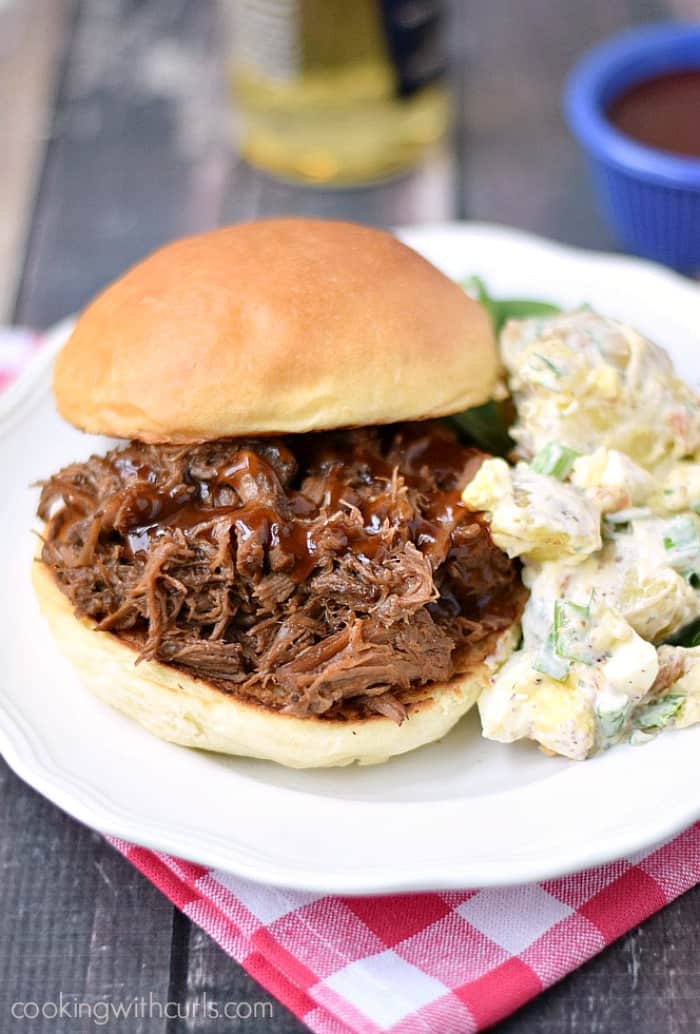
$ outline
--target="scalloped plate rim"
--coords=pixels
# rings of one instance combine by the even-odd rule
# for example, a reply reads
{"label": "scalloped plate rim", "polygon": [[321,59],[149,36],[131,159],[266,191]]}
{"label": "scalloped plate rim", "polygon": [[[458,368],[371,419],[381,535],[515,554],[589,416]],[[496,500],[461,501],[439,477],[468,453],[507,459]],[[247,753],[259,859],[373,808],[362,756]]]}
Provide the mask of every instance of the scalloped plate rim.
{"label": "scalloped plate rim", "polygon": [[[475,867],[463,859],[449,861],[428,871],[424,867],[405,864],[401,872],[382,861],[353,875],[347,868],[332,872],[291,864],[289,859],[270,857],[270,848],[256,851],[254,843],[223,843],[220,835],[185,825],[175,828],[169,823],[145,829],[143,822],[82,772],[69,772],[53,757],[46,741],[46,729],[29,728],[25,717],[11,712],[0,690],[0,749],[11,768],[22,778],[70,814],[101,832],[244,876],[279,886],[317,892],[361,894],[496,885],[550,878],[601,863],[650,846],[674,834],[700,818],[700,801],[676,801],[665,815],[643,826],[623,827],[592,847],[570,845],[551,858],[537,857],[528,863],[521,861],[510,869],[495,858],[489,866]],[[523,246],[588,265],[593,262],[607,266],[611,270],[634,270],[685,294],[700,314],[700,295],[695,287],[677,275],[641,259],[574,248],[502,226],[479,223],[450,223],[407,228],[398,232],[413,245],[430,250],[430,242],[451,237],[457,241],[476,236]],[[0,432],[27,418],[23,408],[36,402],[44,388],[50,364],[72,322],[68,318],[48,332],[50,339],[29,368],[0,399]],[[459,808],[455,800],[379,802],[341,800],[334,806],[348,814],[354,810],[381,815],[433,810],[441,813],[447,808]],[[312,792],[266,787],[260,797],[276,797],[287,806],[291,798],[316,797]],[[530,798],[528,787],[491,795],[497,798]],[[675,735],[697,739],[699,729]]]}

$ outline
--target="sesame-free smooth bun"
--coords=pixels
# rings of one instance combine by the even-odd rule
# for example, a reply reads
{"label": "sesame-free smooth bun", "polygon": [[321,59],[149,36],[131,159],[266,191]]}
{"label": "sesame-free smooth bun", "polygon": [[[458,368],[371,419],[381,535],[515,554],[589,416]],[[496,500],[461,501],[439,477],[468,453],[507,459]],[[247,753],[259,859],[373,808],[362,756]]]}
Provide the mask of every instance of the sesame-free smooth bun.
{"label": "sesame-free smooth bun", "polygon": [[73,664],[85,685],[104,701],[133,718],[155,736],[178,744],[227,754],[261,758],[294,768],[343,766],[353,763],[376,764],[441,738],[469,711],[487,685],[494,668],[510,655],[518,638],[516,626],[505,630],[495,642],[492,656],[448,681],[418,688],[403,696],[407,717],[400,725],[380,714],[343,720],[320,717],[297,718],[221,691],[214,684],[169,665],[150,660],[135,664],[137,649],[110,631],[98,631],[88,619],[78,617],[47,566],[35,560],[31,574],[38,601],[60,649]]}
{"label": "sesame-free smooth bun", "polygon": [[65,418],[88,432],[152,442],[189,443],[224,437],[302,432],[444,416],[489,400],[498,374],[497,352],[488,316],[460,287],[389,233],[342,222],[290,218],[248,223],[177,241],[155,252],[111,285],[86,309],[56,363],[54,385],[59,410]]}

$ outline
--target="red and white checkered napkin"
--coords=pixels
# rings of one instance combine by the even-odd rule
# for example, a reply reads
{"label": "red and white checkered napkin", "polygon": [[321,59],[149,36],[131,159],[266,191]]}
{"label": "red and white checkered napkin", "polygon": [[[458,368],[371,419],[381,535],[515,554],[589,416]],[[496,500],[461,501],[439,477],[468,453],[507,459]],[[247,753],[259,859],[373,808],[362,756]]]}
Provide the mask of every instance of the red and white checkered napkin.
{"label": "red and white checkered napkin", "polygon": [[[519,887],[363,898],[333,897],[275,889],[113,839],[112,843],[184,912],[317,1034],[378,1034],[463,1034],[484,1029],[513,1011],[700,880],[700,823],[663,845],[618,862],[561,879]],[[7,385],[38,346],[37,336],[17,330],[0,333],[0,387]]]}
{"label": "red and white checkered napkin", "polygon": [[40,349],[43,342],[43,335],[23,327],[0,327],[0,392],[7,387],[19,375],[35,353]]}
{"label": "red and white checkered napkin", "polygon": [[317,1034],[379,1034],[466,1034],[486,1028],[525,1003],[700,880],[700,822],[668,843],[630,858],[564,878],[509,888],[357,898],[333,897],[275,889],[112,839],[112,843],[189,917],[209,933],[232,957]]}

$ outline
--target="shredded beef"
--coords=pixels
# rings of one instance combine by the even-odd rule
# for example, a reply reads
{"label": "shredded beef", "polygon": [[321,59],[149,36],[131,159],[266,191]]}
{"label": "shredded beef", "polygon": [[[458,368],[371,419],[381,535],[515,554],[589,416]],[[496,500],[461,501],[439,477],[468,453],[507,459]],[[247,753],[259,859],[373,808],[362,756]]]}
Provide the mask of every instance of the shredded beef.
{"label": "shredded beef", "polygon": [[137,645],[141,658],[157,658],[212,680],[220,688],[295,715],[342,715],[348,705],[402,720],[401,692],[463,672],[490,649],[494,635],[517,619],[523,601],[516,567],[493,544],[482,518],[463,507],[459,495],[482,461],[484,455],[457,442],[450,432],[436,422],[274,439],[224,440],[188,447],[136,444],[66,467],[44,484],[38,512],[47,523],[42,557],[79,614]]}

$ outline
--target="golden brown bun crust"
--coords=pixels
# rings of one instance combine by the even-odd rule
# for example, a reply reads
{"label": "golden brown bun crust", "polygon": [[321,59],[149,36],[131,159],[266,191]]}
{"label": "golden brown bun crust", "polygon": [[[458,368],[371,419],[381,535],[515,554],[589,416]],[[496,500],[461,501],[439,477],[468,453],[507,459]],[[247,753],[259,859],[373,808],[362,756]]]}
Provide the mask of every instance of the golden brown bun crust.
{"label": "golden brown bun crust", "polygon": [[510,654],[517,639],[515,627],[502,636],[493,657],[447,683],[437,683],[416,691],[415,700],[407,705],[408,717],[400,726],[383,716],[343,721],[321,718],[295,718],[224,693],[204,680],[195,678],[174,667],[151,660],[135,665],[135,649],[112,633],[96,631],[89,621],[77,618],[67,597],[62,593],[47,565],[35,560],[31,576],[39,603],[60,648],[73,664],[85,685],[103,700],[133,718],[154,735],[181,745],[225,753],[267,759],[292,768],[341,766],[353,763],[376,764],[443,737],[472,706],[486,685],[493,668]]}
{"label": "golden brown bun crust", "polygon": [[497,351],[487,313],[455,284],[419,255],[386,232],[347,223],[288,218],[242,224],[171,243],[144,260],[109,287],[85,310],[55,366],[54,390],[61,415],[88,432],[147,441],[188,443],[221,437],[302,432],[442,416],[483,403],[491,397],[497,375]]}

